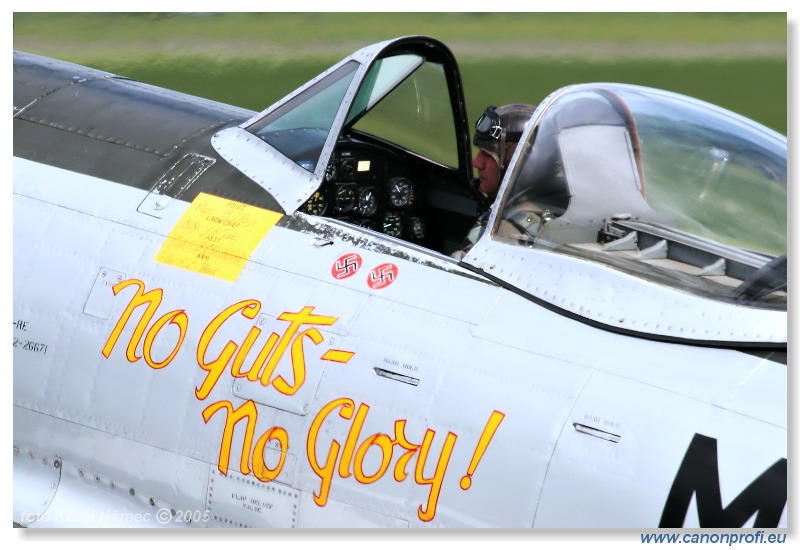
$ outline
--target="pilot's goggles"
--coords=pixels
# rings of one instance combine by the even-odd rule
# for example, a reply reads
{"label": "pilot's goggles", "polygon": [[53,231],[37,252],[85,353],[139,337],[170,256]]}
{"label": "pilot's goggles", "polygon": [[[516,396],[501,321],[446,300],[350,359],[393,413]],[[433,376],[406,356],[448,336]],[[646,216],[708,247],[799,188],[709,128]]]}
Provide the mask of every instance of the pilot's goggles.
{"label": "pilot's goggles", "polygon": [[500,116],[496,111],[496,107],[490,104],[475,124],[475,139],[484,141],[495,140],[501,140],[507,142],[518,142],[523,132],[512,132],[506,131],[504,136],[504,130],[502,120]]}
{"label": "pilot's goggles", "polygon": [[496,107],[490,104],[475,124],[475,133],[477,138],[486,140],[491,139],[499,140],[503,130],[500,117],[496,112]]}

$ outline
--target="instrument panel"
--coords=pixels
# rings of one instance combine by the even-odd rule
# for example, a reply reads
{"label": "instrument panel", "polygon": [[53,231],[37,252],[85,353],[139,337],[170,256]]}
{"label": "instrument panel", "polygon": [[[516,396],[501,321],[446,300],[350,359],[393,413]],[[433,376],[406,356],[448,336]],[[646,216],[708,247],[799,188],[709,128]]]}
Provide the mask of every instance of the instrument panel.
{"label": "instrument panel", "polygon": [[300,209],[305,213],[342,220],[394,237],[421,244],[428,238],[428,228],[424,214],[424,188],[413,178],[403,157],[374,145],[354,140],[349,140],[339,146],[332,156],[324,174],[323,183]]}

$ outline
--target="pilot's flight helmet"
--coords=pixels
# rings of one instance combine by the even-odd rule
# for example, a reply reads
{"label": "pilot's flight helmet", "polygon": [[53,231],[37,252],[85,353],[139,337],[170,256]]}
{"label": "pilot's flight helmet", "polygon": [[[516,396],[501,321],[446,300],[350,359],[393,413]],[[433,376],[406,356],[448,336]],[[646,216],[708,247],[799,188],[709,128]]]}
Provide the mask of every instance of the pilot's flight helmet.
{"label": "pilot's flight helmet", "polygon": [[517,143],[521,137],[525,125],[531,117],[535,109],[532,105],[518,103],[506,105],[498,108],[492,105],[488,106],[476,123],[473,144],[493,157],[497,163],[501,172],[505,169],[506,144],[511,143]]}

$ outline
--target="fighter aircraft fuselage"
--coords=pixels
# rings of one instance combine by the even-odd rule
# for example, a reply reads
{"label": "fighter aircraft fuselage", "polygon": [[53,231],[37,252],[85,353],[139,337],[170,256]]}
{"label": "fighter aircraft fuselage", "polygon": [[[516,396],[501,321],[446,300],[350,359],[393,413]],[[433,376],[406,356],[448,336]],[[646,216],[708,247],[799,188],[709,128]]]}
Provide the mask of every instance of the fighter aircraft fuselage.
{"label": "fighter aircraft fuselage", "polygon": [[[338,79],[318,93],[313,86],[347,65],[347,60],[261,115],[60,61],[14,53],[14,522],[26,526],[305,527],[785,527],[787,522],[787,413],[785,308],[713,302],[710,281],[679,291],[625,269],[552,250],[487,248],[486,264],[449,257],[471,225],[477,203],[469,192],[469,139],[458,75],[443,44],[418,37],[385,43],[354,55],[348,91],[333,112],[330,134],[303,127],[277,145],[261,128],[283,132],[279,114],[337,87]],[[359,131],[334,130],[360,124],[352,114],[375,62],[398,55],[395,73],[424,71],[405,59],[415,54],[442,71],[449,93],[439,97],[454,122],[452,163]],[[369,109],[393,107],[390,96],[367,105],[361,124],[371,123]],[[533,269],[522,284],[513,267],[521,262]],[[729,247],[715,251],[732,265]]]}

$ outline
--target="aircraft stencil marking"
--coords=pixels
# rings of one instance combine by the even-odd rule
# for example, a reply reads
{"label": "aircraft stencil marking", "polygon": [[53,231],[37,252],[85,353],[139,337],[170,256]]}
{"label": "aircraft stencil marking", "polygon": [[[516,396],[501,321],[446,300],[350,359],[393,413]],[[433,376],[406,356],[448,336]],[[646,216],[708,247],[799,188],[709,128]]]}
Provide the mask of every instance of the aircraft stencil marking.
{"label": "aircraft stencil marking", "polygon": [[296,527],[298,515],[296,506],[299,499],[299,492],[284,485],[271,484],[256,486],[247,478],[230,471],[226,477],[216,471],[212,471],[211,476],[215,489],[206,506],[210,513],[220,517],[228,524],[237,527],[256,527],[264,524],[258,520],[266,518],[271,520],[269,524],[284,528]]}
{"label": "aircraft stencil marking", "polygon": [[282,214],[200,192],[172,230],[154,260],[158,262],[235,282],[256,246],[277,222]]}
{"label": "aircraft stencil marking", "polygon": [[338,280],[346,279],[357,273],[360,269],[363,263],[360,255],[356,253],[346,253],[336,259],[331,269],[331,273],[334,278]]}
{"label": "aircraft stencil marking", "polygon": [[[29,352],[45,354],[47,353],[47,345],[43,343],[21,338],[14,336],[13,341],[13,349],[18,349]],[[18,320],[13,322],[14,329],[23,332],[27,332],[28,325],[28,321]]]}
{"label": "aircraft stencil marking", "polygon": [[395,281],[398,275],[398,269],[396,265],[392,263],[385,263],[376,267],[369,273],[367,281],[369,287],[375,290],[378,290],[387,287]]}
{"label": "aircraft stencil marking", "polygon": [[13,348],[31,352],[36,353],[46,354],[48,346],[46,344],[29,340],[25,340],[14,337],[13,342]]}
{"label": "aircraft stencil marking", "polygon": [[117,271],[102,267],[92,287],[83,310],[85,314],[107,320],[110,316],[113,308],[114,296],[110,289],[116,284],[125,279],[125,274]]}

